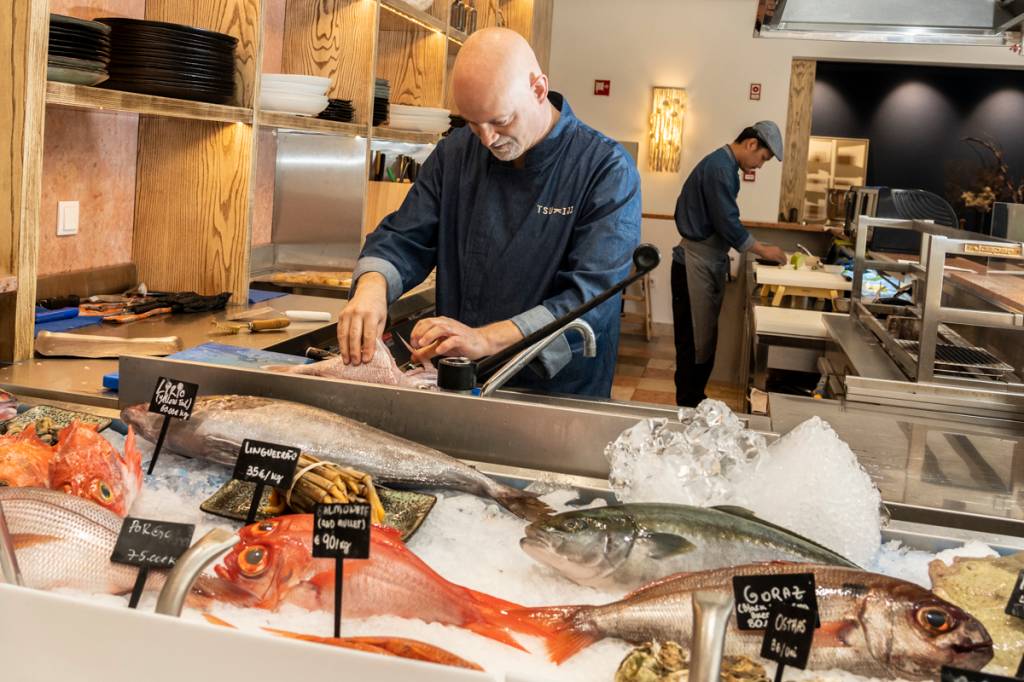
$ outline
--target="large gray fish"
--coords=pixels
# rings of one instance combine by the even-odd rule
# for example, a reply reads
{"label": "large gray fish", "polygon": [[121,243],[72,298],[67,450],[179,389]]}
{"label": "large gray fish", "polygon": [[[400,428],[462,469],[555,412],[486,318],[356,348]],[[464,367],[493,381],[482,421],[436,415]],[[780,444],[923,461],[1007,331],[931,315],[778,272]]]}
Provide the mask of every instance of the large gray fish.
{"label": "large gray fish", "polygon": [[[689,642],[692,630],[692,594],[697,591],[728,591],[731,595],[733,575],[814,573],[821,628],[816,630],[807,668],[819,670],[839,669],[874,678],[935,679],[944,664],[976,671],[992,660],[993,642],[983,625],[972,616],[916,584],[851,568],[778,562],[676,575],[637,590],[620,601],[601,606],[558,606],[510,611],[510,615],[530,618],[547,633],[546,642],[551,659],[559,664],[593,642],[610,636],[638,644],[650,640]],[[725,640],[725,654],[758,658],[764,631],[739,631],[733,614]]]}
{"label": "large gray fish", "polygon": [[856,567],[853,563],[831,550],[785,529],[757,518],[752,512],[736,507],[707,508],[669,504],[625,504],[598,508],[565,512],[536,521],[527,527],[520,543],[524,551],[537,561],[548,565],[576,583],[603,588],[619,587],[632,589],[668,575],[771,560],[797,561]]}
{"label": "large gray fish", "polygon": [[[426,488],[452,489],[490,498],[517,515],[532,520],[550,512],[549,508],[533,494],[498,483],[475,469],[441,452],[325,410],[299,403],[254,396],[225,395],[198,398],[188,421],[171,420],[164,446],[179,454],[204,458],[228,465],[234,464],[243,439],[255,439],[297,447],[310,454],[371,474],[377,481]],[[156,441],[164,417],[149,412],[145,403],[122,409],[122,419],[133,426],[138,434],[151,442]]]}
{"label": "large gray fish", "polygon": [[[46,590],[64,587],[93,592],[123,594],[131,591],[138,573],[135,567],[112,563],[110,559],[123,520],[120,516],[89,500],[54,490],[22,487],[16,488],[0,487],[0,500],[14,544],[16,558],[26,586]],[[160,589],[165,579],[164,571],[151,570],[146,585],[147,589]]]}

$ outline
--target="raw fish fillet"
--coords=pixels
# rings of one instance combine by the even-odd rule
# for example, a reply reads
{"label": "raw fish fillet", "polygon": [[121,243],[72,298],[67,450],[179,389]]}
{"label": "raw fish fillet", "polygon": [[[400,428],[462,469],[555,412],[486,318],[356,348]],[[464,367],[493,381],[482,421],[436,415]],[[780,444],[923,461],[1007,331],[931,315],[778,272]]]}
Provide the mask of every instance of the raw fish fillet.
{"label": "raw fish fillet", "polygon": [[437,374],[433,368],[422,368],[403,373],[398,367],[390,351],[381,339],[378,339],[375,351],[370,361],[359,365],[347,365],[340,356],[311,364],[294,366],[280,365],[269,366],[265,368],[274,371],[310,376],[383,385],[390,385],[421,389],[436,389]]}

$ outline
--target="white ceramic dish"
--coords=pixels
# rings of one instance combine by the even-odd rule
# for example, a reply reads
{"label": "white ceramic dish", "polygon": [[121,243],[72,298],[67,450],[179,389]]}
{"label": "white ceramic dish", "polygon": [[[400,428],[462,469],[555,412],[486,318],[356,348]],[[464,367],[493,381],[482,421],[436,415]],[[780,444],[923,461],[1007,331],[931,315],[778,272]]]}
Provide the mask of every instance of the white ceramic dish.
{"label": "white ceramic dish", "polygon": [[328,99],[324,96],[317,97],[284,95],[262,92],[260,98],[260,108],[266,111],[272,111],[305,115],[317,115],[328,106]]}
{"label": "white ceramic dish", "polygon": [[261,78],[263,83],[299,83],[312,86],[320,86],[324,92],[330,87],[330,79],[325,77],[294,74],[262,74]]}
{"label": "white ceramic dish", "polygon": [[450,110],[439,108],[425,107],[395,104],[391,104],[391,110],[395,113],[401,114],[418,115],[449,116]]}
{"label": "white ceramic dish", "polygon": [[292,95],[308,95],[314,97],[325,96],[326,90],[318,85],[311,86],[298,83],[289,83],[291,84],[271,82],[261,84],[261,92],[270,92],[275,94]]}

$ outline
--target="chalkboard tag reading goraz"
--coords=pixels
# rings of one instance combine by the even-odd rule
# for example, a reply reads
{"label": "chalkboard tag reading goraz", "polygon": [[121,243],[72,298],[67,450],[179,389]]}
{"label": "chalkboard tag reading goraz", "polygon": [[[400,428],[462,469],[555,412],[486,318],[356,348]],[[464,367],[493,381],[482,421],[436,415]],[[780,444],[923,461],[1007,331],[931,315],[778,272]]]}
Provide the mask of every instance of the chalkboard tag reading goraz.
{"label": "chalkboard tag reading goraz", "polygon": [[788,665],[802,669],[806,668],[810,653],[814,634],[815,614],[807,609],[790,604],[778,603],[771,609],[760,653],[761,657],[775,661],[778,665],[775,677],[776,682],[781,681],[783,668]]}
{"label": "chalkboard tag reading goraz", "polygon": [[183,420],[189,419],[194,407],[199,388],[197,384],[162,377],[158,377],[149,407],[150,412],[163,415],[164,418],[147,471],[148,475],[152,474],[168,430],[170,419],[175,418]]}
{"label": "chalkboard tag reading goraz", "polygon": [[947,666],[941,668],[940,678],[941,682],[1019,682],[1019,678],[1014,678],[983,672],[963,669]]}
{"label": "chalkboard tag reading goraz", "polygon": [[813,613],[812,622],[816,628],[820,626],[813,573],[800,573],[798,574],[765,574],[733,577],[733,584],[737,625],[739,630],[760,630],[768,627],[770,613],[774,606],[785,604],[801,606]]}
{"label": "chalkboard tag reading goraz", "polygon": [[150,568],[167,569],[173,568],[177,560],[190,547],[194,531],[194,525],[158,521],[133,517],[125,517],[111,557],[112,562],[139,567],[139,572],[129,603],[130,608],[135,608],[141,595]]}
{"label": "chalkboard tag reading goraz", "polygon": [[257,483],[245,524],[253,524],[266,484],[276,488],[286,488],[291,484],[300,453],[300,449],[261,441],[244,439],[240,448],[233,475],[234,479]]}
{"label": "chalkboard tag reading goraz", "polygon": [[344,560],[349,559],[369,559],[371,524],[371,509],[369,504],[359,503],[328,503],[314,505],[314,522],[312,544],[312,556],[323,558],[334,558],[335,562],[334,624],[333,637],[340,638]]}
{"label": "chalkboard tag reading goraz", "polygon": [[1015,584],[1005,608],[1005,614],[1024,619],[1024,570],[1021,570],[1018,574]]}

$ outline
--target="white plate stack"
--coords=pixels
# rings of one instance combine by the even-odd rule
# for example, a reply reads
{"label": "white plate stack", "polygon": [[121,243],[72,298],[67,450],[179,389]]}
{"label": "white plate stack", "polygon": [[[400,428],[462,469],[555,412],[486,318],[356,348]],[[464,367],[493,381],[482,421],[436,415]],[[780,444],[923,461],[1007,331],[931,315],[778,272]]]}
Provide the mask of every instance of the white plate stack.
{"label": "white plate stack", "polygon": [[391,104],[389,126],[393,128],[435,133],[442,133],[448,130],[450,123],[450,111],[446,109],[403,105]]}
{"label": "white plate stack", "polygon": [[265,111],[314,116],[326,109],[329,103],[326,93],[330,85],[330,79],[325,77],[287,74],[261,74],[260,108]]}

